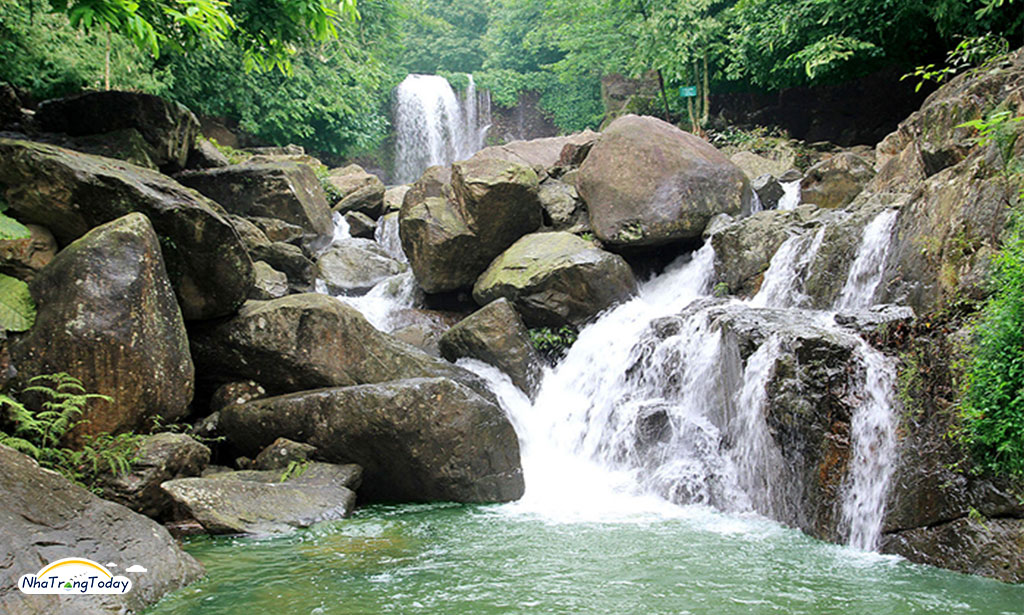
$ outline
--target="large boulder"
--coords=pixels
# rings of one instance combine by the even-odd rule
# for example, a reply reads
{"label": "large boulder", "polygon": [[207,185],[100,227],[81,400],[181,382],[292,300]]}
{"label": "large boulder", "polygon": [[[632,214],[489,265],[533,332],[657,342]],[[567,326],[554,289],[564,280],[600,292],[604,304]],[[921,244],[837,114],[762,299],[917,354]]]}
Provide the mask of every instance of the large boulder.
{"label": "large boulder", "polygon": [[374,219],[378,218],[384,211],[385,186],[381,180],[376,176],[367,172],[360,166],[354,164],[341,168],[333,169],[328,173],[326,180],[336,191],[340,198],[333,205],[333,210],[343,213],[354,212],[360,212]]}
{"label": "large boulder", "polygon": [[400,210],[406,195],[410,189],[410,185],[400,185],[387,188],[384,195],[384,213],[395,212]]}
{"label": "large boulder", "polygon": [[[165,595],[198,579],[203,575],[202,566],[182,549],[161,525],[116,503],[105,501],[53,472],[41,468],[31,459],[5,446],[0,446],[0,550],[5,555],[0,568],[0,610],[10,615],[78,615],[82,613],[116,613],[139,612]],[[15,586],[21,575],[36,573],[49,563],[68,557],[84,557],[103,564],[116,563],[120,572],[138,563],[148,570],[143,574],[131,574],[132,590],[126,594],[77,596],[25,595]]]}
{"label": "large boulder", "polygon": [[316,175],[309,166],[290,162],[248,163],[219,168],[184,172],[175,177],[183,184],[193,188],[222,205],[228,211],[237,215],[275,218],[297,225],[305,231],[304,241],[312,251],[328,244],[333,234],[333,225],[330,209]]}
{"label": "large boulder", "polygon": [[281,242],[272,242],[264,244],[257,245],[250,251],[254,260],[262,260],[275,269],[285,274],[288,282],[289,288],[292,292],[308,292],[314,289],[317,272],[316,264],[306,256],[302,249],[292,244]]}
{"label": "large boulder", "polygon": [[298,294],[267,302],[248,301],[233,319],[194,327],[191,333],[192,348],[201,379],[217,383],[254,380],[273,393],[285,393],[324,387],[377,383],[392,380],[417,377],[445,377],[460,381],[488,397],[486,386],[470,373],[391,338],[374,328],[356,309],[328,296],[319,294]]}
{"label": "large boulder", "polygon": [[411,189],[399,214],[399,232],[403,250],[409,261],[417,282],[423,290],[429,293],[437,293],[459,289],[471,284],[487,264],[477,250],[477,238],[470,229],[454,201],[443,197],[427,197],[420,200],[410,199]]}
{"label": "large boulder", "polygon": [[175,479],[163,483],[162,489],[210,534],[265,534],[282,532],[348,516],[354,508],[358,488],[362,479],[362,469],[357,465],[340,466],[322,463],[312,463],[294,472],[298,475],[292,478],[280,470],[227,472],[199,477]]}
{"label": "large boulder", "polygon": [[123,473],[108,473],[101,477],[99,487],[104,498],[124,505],[136,512],[161,521],[171,520],[173,502],[160,486],[163,482],[179,478],[199,476],[210,461],[211,452],[209,448],[192,437],[181,433],[165,432],[147,436],[131,465],[130,471]]}
{"label": "large boulder", "polygon": [[244,301],[253,283],[252,263],[236,232],[218,205],[161,174],[110,159],[82,154],[48,145],[0,138],[0,182],[5,200],[21,221],[46,225],[61,244],[70,243],[94,227],[132,212],[140,212],[148,216],[160,238],[168,273],[186,319],[208,319],[230,314]]}
{"label": "large boulder", "polygon": [[29,286],[39,310],[35,326],[11,345],[11,360],[23,378],[64,371],[80,379],[87,391],[108,395],[113,400],[91,404],[73,435],[128,431],[148,427],[154,415],[172,421],[186,415],[194,390],[194,371],[184,324],[166,273],[158,239],[148,219],[141,214],[132,214],[96,228],[61,251]]}
{"label": "large boulder", "polygon": [[506,299],[502,298],[488,304],[451,328],[441,337],[439,347],[442,356],[452,362],[462,358],[473,358],[497,367],[507,374],[515,385],[530,396],[535,394],[542,378],[542,360],[532,344],[527,330],[521,318],[511,303]]}
{"label": "large boulder", "polygon": [[[568,166],[574,163],[579,165],[579,160],[585,157],[587,149],[599,138],[599,134],[589,130],[569,135],[526,140],[514,141],[501,145],[487,147],[474,154],[474,158],[504,160],[542,170],[562,164]],[[562,153],[568,146],[569,152],[563,162]],[[583,155],[577,157],[576,153],[582,149]]]}
{"label": "large boulder", "polygon": [[429,173],[414,185],[406,195],[400,215],[400,234],[404,251],[420,286],[428,292],[450,291],[469,286],[494,258],[521,236],[539,228],[542,222],[542,209],[537,195],[539,186],[537,175],[530,167],[497,158],[475,158],[452,165],[451,188],[437,187],[437,179]]}
{"label": "large boulder", "polygon": [[348,239],[335,243],[318,258],[317,265],[320,278],[324,280],[329,291],[341,294],[363,294],[388,277],[405,272],[408,266],[391,258],[378,243],[367,239]]}
{"label": "large boulder", "polygon": [[831,157],[809,168],[801,181],[801,199],[803,203],[815,204],[824,208],[839,208],[850,204],[875,175],[873,168],[866,160],[856,154],[845,152]]}
{"label": "large boulder", "polygon": [[448,378],[416,378],[379,384],[309,391],[232,406],[222,411],[221,424],[230,441],[247,453],[254,453],[280,436],[315,445],[321,458],[338,463],[356,462],[364,467],[366,482],[359,494],[375,501],[452,501],[479,502],[515,500],[522,496],[524,485],[521,471],[517,435],[500,407]]}
{"label": "large boulder", "polygon": [[126,129],[136,129],[150,147],[149,157],[163,172],[174,172],[184,167],[199,131],[199,122],[189,109],[178,103],[147,94],[121,91],[98,91],[47,101],[40,105],[34,119],[43,130],[64,133],[74,136],[98,135]]}
{"label": "large boulder", "polygon": [[622,257],[599,249],[592,243],[566,232],[530,233],[501,254],[479,278],[474,286],[473,295],[478,304],[484,305],[503,297],[512,302],[528,326],[555,326],[584,324],[602,311],[633,296],[637,289],[636,281],[629,266]]}
{"label": "large boulder", "polygon": [[960,518],[931,527],[919,527],[892,533],[885,537],[882,547],[885,552],[898,554],[912,561],[954,570],[967,574],[976,574],[994,578],[1009,583],[1024,583],[1024,561],[1020,556],[1024,551],[1024,519],[983,519]]}
{"label": "large boulder", "polygon": [[707,142],[656,118],[627,115],[617,119],[608,126],[581,166],[577,184],[581,196],[588,206],[591,225],[597,238],[610,245],[657,245],[677,240],[699,237],[712,217],[720,213],[738,215],[749,211],[751,196],[749,181],[742,171]]}

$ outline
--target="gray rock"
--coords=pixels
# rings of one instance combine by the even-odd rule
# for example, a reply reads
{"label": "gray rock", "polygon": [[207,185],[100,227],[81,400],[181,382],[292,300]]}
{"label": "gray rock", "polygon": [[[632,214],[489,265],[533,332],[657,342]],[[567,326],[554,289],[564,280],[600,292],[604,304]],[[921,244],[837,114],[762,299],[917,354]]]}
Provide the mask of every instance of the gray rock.
{"label": "gray rock", "polygon": [[218,205],[158,173],[109,159],[86,155],[47,145],[0,138],[0,183],[5,187],[3,197],[21,221],[46,225],[62,245],[70,243],[94,227],[135,211],[148,215],[161,242],[168,273],[186,319],[207,319],[226,315],[234,311],[246,297],[253,283],[252,263],[236,232]]}
{"label": "gray rock", "polygon": [[269,300],[279,298],[285,296],[289,293],[289,283],[287,275],[282,272],[278,271],[263,261],[256,261],[254,265],[255,277],[256,275],[255,283],[249,297],[250,299],[259,300]]}
{"label": "gray rock", "polygon": [[780,161],[771,159],[748,151],[740,151],[730,156],[730,161],[740,168],[747,176],[750,180],[766,175],[779,176],[786,172],[792,165],[792,160],[784,160]]}
{"label": "gray rock", "polygon": [[36,276],[29,288],[39,308],[35,326],[11,345],[11,360],[23,378],[64,371],[80,379],[88,392],[111,395],[112,401],[91,403],[71,435],[73,439],[86,434],[111,433],[147,428],[156,414],[171,422],[186,414],[194,391],[194,371],[182,315],[168,280],[157,237],[148,219],[141,214],[131,214],[96,228],[61,251],[49,265]]}
{"label": "gray rock", "polygon": [[377,222],[368,216],[358,211],[351,211],[344,214],[344,218],[349,227],[349,232],[352,237],[359,238],[373,239],[377,226]]}
{"label": "gray rock", "polygon": [[225,167],[231,164],[227,157],[210,141],[200,135],[196,140],[188,155],[187,160],[186,168],[191,169],[203,169]]}
{"label": "gray rock", "polygon": [[524,490],[520,465],[518,438],[501,408],[461,385],[446,378],[418,378],[370,385],[307,391],[226,408],[221,419],[229,439],[245,453],[258,450],[279,436],[315,445],[321,458],[335,462],[354,462],[364,466],[366,483],[360,494],[373,501],[460,501],[469,502],[508,501],[520,498]]}
{"label": "gray rock", "polygon": [[193,188],[222,205],[229,212],[242,216],[254,216],[276,218],[297,225],[304,230],[304,242],[311,251],[327,245],[333,234],[333,224],[324,192],[313,170],[307,165],[288,162],[258,163],[246,163],[221,168],[184,172],[175,177],[180,183]]}
{"label": "gray rock", "polygon": [[542,360],[532,345],[528,332],[519,315],[509,301],[503,298],[488,304],[454,326],[441,337],[439,348],[442,355],[451,362],[466,357],[476,359],[497,367],[507,374],[518,388],[532,397],[536,394],[542,377]]}
{"label": "gray rock", "polygon": [[385,213],[392,212],[396,212],[401,209],[404,199],[410,188],[410,185],[400,185],[386,189],[384,196],[384,207]]}
{"label": "gray rock", "polygon": [[[164,528],[155,522],[118,504],[101,499],[53,472],[41,469],[33,460],[5,446],[0,446],[0,465],[4,470],[0,475],[0,552],[4,553],[3,574],[0,578],[0,611],[12,615],[78,615],[82,613],[139,612],[168,593],[199,579],[204,570],[196,560],[182,550]],[[22,594],[15,585],[22,574],[34,574],[47,564],[71,556],[83,557],[105,564],[112,561],[123,568],[142,563],[152,573],[132,577],[132,591],[122,595],[63,596]]]}
{"label": "gray rock", "polygon": [[272,242],[300,243],[304,233],[302,227],[276,218],[270,218],[258,216],[247,216],[247,220],[263,231],[268,240]]}
{"label": "gray rock", "polygon": [[354,212],[360,212],[372,219],[376,219],[383,214],[385,189],[384,185],[379,178],[367,172],[359,166],[354,164],[342,168],[332,169],[327,176],[327,182],[333,186],[342,196],[333,206],[333,210],[343,213]]}
{"label": "gray rock", "polygon": [[162,486],[175,502],[200,523],[210,534],[265,534],[280,533],[326,521],[347,517],[354,508],[356,497],[355,491],[360,485],[362,472],[359,466],[312,463],[295,478],[285,477],[281,471],[243,471],[166,481]]}
{"label": "gray rock", "polygon": [[557,180],[548,179],[540,186],[538,197],[546,215],[545,222],[553,228],[559,230],[568,228],[577,222],[575,215],[580,204],[575,188]]}
{"label": "gray rock", "polygon": [[253,259],[265,261],[270,266],[286,275],[291,292],[308,292],[314,288],[317,272],[316,264],[305,256],[301,248],[291,244],[280,242],[274,242],[266,244],[254,246],[251,251]]}
{"label": "gray rock", "polygon": [[186,477],[199,476],[210,461],[211,450],[187,434],[166,432],[147,436],[129,472],[122,474],[104,474],[100,480],[100,488],[104,498],[124,505],[136,512],[161,521],[171,520],[172,515],[172,501],[159,485],[168,480]]}
{"label": "gray rock", "polygon": [[210,407],[212,411],[218,411],[229,405],[242,404],[255,399],[265,398],[267,393],[265,389],[255,381],[247,380],[249,381],[230,382],[219,386],[214,392],[211,398]]}
{"label": "gray rock", "polygon": [[873,168],[866,160],[852,153],[844,152],[831,157],[809,168],[801,181],[801,199],[803,203],[815,204],[824,208],[840,208],[850,204],[875,175]]}
{"label": "gray rock", "polygon": [[492,398],[485,384],[467,371],[425,354],[378,331],[355,309],[333,298],[318,294],[298,294],[267,302],[248,302],[233,319],[197,326],[191,333],[192,347],[200,378],[213,383],[223,383],[250,380],[256,381],[271,393],[284,393],[326,387],[376,383],[413,377],[446,377],[465,384],[487,398]]}
{"label": "gray rock", "polygon": [[98,91],[47,101],[41,104],[35,115],[36,122],[45,131],[66,133],[73,136],[98,135],[126,129],[137,130],[149,146],[151,159],[163,172],[174,172],[184,167],[199,131],[199,122],[189,109],[178,103],[147,94],[121,91]]}
{"label": "gray rock", "polygon": [[769,174],[759,176],[753,180],[751,185],[753,190],[757,195],[764,210],[772,210],[776,208],[780,200],[785,194],[784,190],[778,180]]}
{"label": "gray rock", "polygon": [[253,467],[257,470],[285,470],[292,464],[300,463],[309,461],[317,449],[311,445],[292,441],[285,438],[278,438],[259,453],[253,461]]}
{"label": "gray rock", "polygon": [[676,240],[699,237],[712,217],[720,213],[734,215],[749,212],[751,196],[749,181],[741,170],[706,142],[658,119],[628,115],[617,119],[608,126],[580,169],[577,188],[588,208],[593,232],[603,242],[614,245],[658,245]]}
{"label": "gray rock", "polygon": [[374,241],[366,239],[348,239],[334,244],[322,254],[317,262],[319,277],[324,280],[329,291],[341,294],[363,294],[385,279],[408,270],[408,266],[393,259]]}
{"label": "gray rock", "polygon": [[633,296],[638,288],[628,264],[621,257],[599,249],[589,242],[566,232],[531,233],[519,240],[497,258],[474,284],[473,295],[478,304],[484,305],[503,297],[512,302],[528,326],[544,326],[581,325],[606,309]]}
{"label": "gray rock", "polygon": [[914,528],[885,536],[882,547],[883,552],[901,555],[911,561],[954,570],[967,574],[975,574],[994,578],[1009,583],[1024,583],[1024,560],[1019,556],[1024,550],[1024,519],[982,519],[976,520],[961,518],[956,520],[933,527]]}

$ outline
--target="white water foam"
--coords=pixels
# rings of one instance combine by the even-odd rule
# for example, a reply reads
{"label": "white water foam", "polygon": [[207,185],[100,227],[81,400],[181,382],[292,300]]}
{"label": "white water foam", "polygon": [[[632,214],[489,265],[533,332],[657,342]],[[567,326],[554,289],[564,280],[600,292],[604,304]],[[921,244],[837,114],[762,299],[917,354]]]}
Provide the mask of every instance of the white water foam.
{"label": "white water foam", "polygon": [[865,227],[862,240],[846,281],[835,304],[835,310],[865,309],[871,306],[884,271],[892,240],[892,234],[900,211],[892,209],[881,212]]}

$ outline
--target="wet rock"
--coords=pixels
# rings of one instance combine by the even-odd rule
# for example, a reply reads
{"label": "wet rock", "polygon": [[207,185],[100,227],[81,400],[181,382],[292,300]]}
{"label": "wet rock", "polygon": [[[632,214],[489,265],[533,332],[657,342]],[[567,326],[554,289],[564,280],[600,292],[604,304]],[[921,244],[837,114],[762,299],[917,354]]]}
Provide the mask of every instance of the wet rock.
{"label": "wet rock", "polygon": [[589,130],[571,135],[516,141],[497,146],[488,147],[475,154],[473,158],[503,160],[541,170],[558,165],[568,166],[561,162],[563,150],[570,145],[570,150],[565,161],[570,162],[578,157],[585,159],[585,155],[579,156],[579,148],[585,148],[595,142],[600,135]]}
{"label": "wet rock", "polygon": [[1024,550],[1024,519],[972,519],[962,518],[933,527],[916,528],[887,535],[883,540],[882,552],[898,554],[913,562],[932,565],[954,570],[967,574],[975,574],[995,578],[1008,583],[1024,583],[1024,560],[1019,556]]}
{"label": "wet rock", "polygon": [[373,219],[377,219],[384,211],[384,203],[385,187],[379,178],[365,171],[362,167],[353,164],[345,167],[331,170],[327,176],[327,182],[343,196],[333,205],[332,209],[342,213],[359,212]]}
{"label": "wet rock", "polygon": [[378,331],[355,309],[333,298],[318,294],[298,294],[267,302],[247,302],[235,317],[226,321],[195,326],[191,332],[192,349],[201,379],[214,383],[254,380],[272,393],[284,393],[325,387],[375,383],[412,377],[445,377],[464,383],[486,397],[492,397],[485,385],[469,372],[401,343]]}
{"label": "wet rock", "polygon": [[362,472],[358,465],[339,465],[312,463],[293,479],[278,471],[241,471],[168,481],[161,486],[179,505],[211,534],[263,534],[280,533],[326,521],[347,517],[355,507],[356,491],[362,481]]}
{"label": "wet rock", "polygon": [[117,159],[138,166],[159,171],[159,164],[152,159],[154,152],[139,131],[133,128],[128,128],[100,135],[72,137],[63,140],[55,139],[53,144],[89,154]]}
{"label": "wet rock", "polygon": [[4,198],[19,219],[28,223],[45,224],[63,246],[95,227],[137,210],[148,216],[159,237],[169,277],[186,319],[208,319],[226,315],[235,310],[246,297],[253,283],[252,263],[236,232],[219,206],[158,173],[109,159],[86,155],[47,145],[0,138],[0,184],[5,185]]}
{"label": "wet rock", "polygon": [[319,276],[326,284],[331,293],[356,295],[365,293],[382,281],[392,276],[405,272],[408,266],[391,258],[376,242],[366,239],[349,239],[336,243],[322,254],[317,262]]}
{"label": "wet rock", "polygon": [[747,151],[739,151],[729,157],[730,161],[741,169],[750,180],[766,175],[779,176],[786,172],[792,165],[792,160],[775,160]]}
{"label": "wet rock", "polygon": [[231,164],[227,157],[209,140],[201,136],[196,139],[196,140],[188,155],[186,166],[189,169],[204,169],[225,167]]}
{"label": "wet rock", "polygon": [[248,298],[256,300],[269,300],[279,298],[285,296],[289,293],[289,283],[287,275],[282,272],[278,271],[263,261],[256,261],[254,265],[255,279],[255,283]]}
{"label": "wet rock", "polygon": [[257,470],[285,470],[291,465],[310,461],[317,448],[311,445],[290,440],[286,438],[278,438],[259,453],[253,461],[253,467]]}
{"label": "wet rock", "polygon": [[875,174],[870,164],[861,157],[851,153],[840,153],[809,168],[801,181],[801,199],[803,203],[815,204],[824,208],[841,208],[851,203]]}
{"label": "wet rock", "polygon": [[373,239],[377,228],[377,223],[370,217],[358,211],[345,213],[344,218],[349,227],[349,232],[352,237],[359,238]]}
{"label": "wet rock", "polygon": [[124,505],[136,512],[161,521],[169,520],[172,515],[172,501],[160,487],[161,483],[169,480],[200,475],[209,462],[211,453],[209,448],[186,434],[166,432],[148,436],[138,452],[129,472],[122,474],[107,474],[100,478],[100,488],[104,498]]}
{"label": "wet rock", "polygon": [[[542,210],[537,196],[538,180],[536,173],[529,167],[499,159],[475,157],[471,160],[452,164],[451,190],[436,187],[436,180],[431,179],[430,171],[409,190],[400,213],[400,233],[402,246],[420,286],[427,292],[436,293],[468,287],[495,257],[523,235],[536,229],[542,224]],[[449,195],[444,197],[423,196],[437,191]]]}
{"label": "wet rock", "polygon": [[51,232],[43,226],[34,225],[27,225],[31,237],[15,240],[0,240],[0,272],[25,281],[31,281],[40,270],[52,261],[57,252],[57,243]]}
{"label": "wet rock", "polygon": [[633,296],[637,288],[632,272],[623,258],[595,247],[592,243],[565,232],[528,234],[503,252],[480,277],[474,286],[473,295],[478,304],[484,305],[503,297],[512,302],[528,326],[544,326],[581,325],[606,309]]}
{"label": "wet rock", "polygon": [[185,415],[194,391],[194,371],[181,313],[168,280],[157,237],[148,219],[141,214],[131,214],[94,229],[62,250],[33,280],[30,289],[39,309],[35,326],[11,345],[11,357],[22,378],[65,371],[81,380],[87,392],[111,395],[112,401],[89,404],[80,424],[71,432],[70,439],[106,431],[116,433],[149,427],[152,417],[159,415],[170,422]]}
{"label": "wet rock", "polygon": [[439,348],[442,356],[452,362],[465,357],[476,359],[497,367],[507,374],[515,385],[528,395],[535,396],[542,377],[542,361],[532,344],[527,330],[515,308],[507,299],[501,298],[486,305],[448,330],[441,338]]}
{"label": "wet rock", "polygon": [[794,210],[786,211],[771,210],[759,212],[724,226],[712,235],[710,239],[715,250],[715,281],[726,285],[731,294],[748,297],[757,293],[763,280],[763,275],[779,247],[795,232],[804,231],[819,222],[820,212],[815,206],[801,206]]}
{"label": "wet rock", "polygon": [[386,189],[384,197],[384,207],[385,213],[392,212],[396,212],[401,209],[404,199],[410,188],[410,185],[401,185]]}
{"label": "wet rock", "polygon": [[255,399],[259,399],[266,396],[266,390],[256,382],[249,380],[250,381],[230,382],[222,385],[217,388],[211,397],[210,406],[211,410],[216,411],[220,410],[229,405],[242,404]]}
{"label": "wet rock", "polygon": [[254,246],[251,251],[253,259],[265,261],[270,266],[286,275],[291,292],[307,292],[313,289],[317,274],[316,264],[306,257],[302,249],[292,244],[280,242],[272,242],[267,244]]}
{"label": "wet rock", "polygon": [[220,168],[185,172],[176,176],[179,182],[196,190],[217,202],[230,212],[242,216],[254,216],[276,218],[303,228],[305,245],[313,251],[327,245],[333,234],[333,224],[326,198],[315,174],[309,166],[289,162],[261,163],[246,163]]}
{"label": "wet rock", "polygon": [[776,209],[780,200],[784,196],[785,192],[780,183],[774,177],[769,174],[759,176],[753,180],[751,185],[753,190],[757,195],[764,210],[771,210]]}
{"label": "wet rock", "polygon": [[834,319],[837,324],[864,334],[869,334],[875,331],[881,325],[891,323],[906,323],[912,320],[915,315],[913,309],[906,306],[900,306],[888,304],[873,306],[869,309],[856,311],[841,311],[834,314]]}
{"label": "wet rock", "polygon": [[269,241],[274,242],[280,242],[300,244],[304,233],[303,228],[276,218],[269,218],[257,216],[250,216],[245,219],[261,230]]}
{"label": "wet rock", "polygon": [[98,135],[126,129],[135,129],[150,147],[149,157],[163,172],[174,172],[184,167],[199,131],[199,121],[184,105],[147,94],[121,91],[98,91],[43,102],[35,114],[35,121],[44,131],[65,133],[74,136]]}
{"label": "wet rock", "polygon": [[[5,555],[3,566],[6,572],[0,579],[0,610],[11,615],[46,613],[54,615],[77,615],[84,612],[139,612],[168,593],[199,579],[203,574],[202,566],[180,548],[166,530],[157,523],[118,504],[100,499],[86,490],[71,483],[56,473],[42,469],[31,459],[5,446],[0,447],[0,513],[0,549]],[[83,557],[103,563],[114,562],[125,568],[140,563],[156,573],[132,577],[132,591],[119,595],[62,596],[22,594],[15,586],[20,574],[36,572],[49,563],[71,556]]]}
{"label": "wet rock", "polygon": [[221,418],[230,441],[245,451],[256,451],[279,436],[317,446],[319,456],[328,461],[360,463],[365,469],[365,484],[359,493],[373,501],[452,501],[477,502],[518,500],[524,489],[520,465],[518,439],[502,410],[470,389],[446,378],[416,378],[379,384],[307,391],[226,408]]}
{"label": "wet rock", "polygon": [[610,124],[581,167],[577,185],[581,196],[587,205],[594,233],[603,242],[614,245],[657,245],[680,239],[698,238],[712,217],[720,213],[734,215],[749,212],[751,196],[749,181],[741,170],[706,142],[656,118],[628,115],[619,118]]}

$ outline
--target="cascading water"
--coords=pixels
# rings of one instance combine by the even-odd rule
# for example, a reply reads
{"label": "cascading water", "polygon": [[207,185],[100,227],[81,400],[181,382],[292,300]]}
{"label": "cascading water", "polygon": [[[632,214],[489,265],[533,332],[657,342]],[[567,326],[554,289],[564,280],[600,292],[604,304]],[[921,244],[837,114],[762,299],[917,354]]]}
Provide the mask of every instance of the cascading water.
{"label": "cascading water", "polygon": [[780,184],[784,192],[777,205],[777,210],[791,210],[796,208],[801,203],[801,184],[800,180],[789,182],[781,182]]}
{"label": "cascading water", "polygon": [[[794,487],[786,482],[787,463],[767,424],[767,387],[782,353],[781,337],[770,335],[743,361],[735,340],[727,341],[714,319],[731,310],[781,323],[782,331],[809,331],[854,349],[853,357],[863,377],[852,397],[851,458],[842,491],[840,528],[852,546],[866,550],[876,547],[884,513],[885,498],[895,457],[893,374],[891,362],[852,333],[837,326],[832,313],[800,310],[803,298],[800,281],[822,245],[825,226],[788,239],[773,258],[759,295],[750,301],[719,302],[707,296],[715,259],[710,243],[641,287],[638,297],[614,309],[584,329],[564,360],[546,376],[533,404],[492,368],[470,362],[468,366],[493,384],[520,435],[527,492],[514,508],[557,518],[576,519],[617,512],[665,512],[672,504],[703,504],[731,512],[755,511],[778,519],[786,517]],[[874,240],[865,240],[860,252],[873,250]]]}
{"label": "cascading water", "polygon": [[460,100],[445,77],[433,75],[413,75],[408,76],[395,90],[393,115],[396,132],[395,176],[398,183],[410,183],[418,178],[427,167],[435,165],[447,165],[454,161],[467,158],[483,147],[487,130],[490,125],[490,98],[487,92],[478,92],[470,74],[468,88]]}
{"label": "cascading water", "polygon": [[836,310],[862,309],[870,307],[883,273],[891,241],[892,234],[898,215],[898,210],[891,209],[878,214],[865,228],[862,241],[846,281],[835,306]]}

